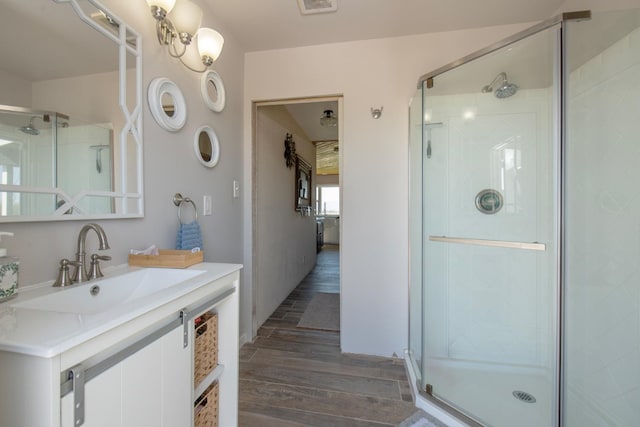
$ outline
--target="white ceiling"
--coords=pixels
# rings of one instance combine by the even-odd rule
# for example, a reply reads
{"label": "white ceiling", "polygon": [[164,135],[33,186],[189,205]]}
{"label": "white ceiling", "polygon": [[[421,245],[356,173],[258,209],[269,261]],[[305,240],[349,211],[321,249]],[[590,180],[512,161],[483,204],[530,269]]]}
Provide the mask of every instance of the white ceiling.
{"label": "white ceiling", "polygon": [[322,117],[324,110],[332,110],[337,117],[338,115],[338,105],[337,101],[323,101],[317,102],[287,104],[285,107],[289,113],[305,132],[310,140],[314,142],[321,141],[334,141],[338,139],[338,126],[332,127],[324,127],[320,126],[320,118]]}
{"label": "white ceiling", "polygon": [[506,24],[539,21],[550,17],[559,9],[565,0],[337,0],[337,13],[302,15],[299,9],[297,0],[199,0],[207,4],[227,31],[240,41],[247,51],[253,51],[294,47],[339,42],[399,36],[464,29]]}
{"label": "white ceiling", "polygon": [[[338,141],[339,122],[337,126],[331,127],[324,127],[320,125],[320,120],[325,110],[332,110],[338,118],[338,101],[318,101],[314,102],[293,103],[285,105],[286,110],[304,131],[309,139],[315,143],[322,141]],[[314,169],[319,166],[334,171],[338,171],[338,152],[333,150],[334,145],[321,144],[320,148],[316,143],[316,161],[312,163]]]}

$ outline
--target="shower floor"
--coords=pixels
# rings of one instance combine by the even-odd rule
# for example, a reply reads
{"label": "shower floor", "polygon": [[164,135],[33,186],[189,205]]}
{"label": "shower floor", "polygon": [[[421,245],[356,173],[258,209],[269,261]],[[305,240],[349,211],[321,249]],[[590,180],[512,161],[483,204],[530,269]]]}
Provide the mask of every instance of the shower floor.
{"label": "shower floor", "polygon": [[[426,373],[429,384],[433,385],[434,395],[449,402],[454,402],[456,407],[487,425],[498,427],[540,427],[552,425],[553,399],[554,394],[553,376],[538,368],[514,367],[494,364],[436,359],[428,359]],[[527,403],[516,398],[512,393],[517,390],[525,392],[535,397],[536,403]]]}

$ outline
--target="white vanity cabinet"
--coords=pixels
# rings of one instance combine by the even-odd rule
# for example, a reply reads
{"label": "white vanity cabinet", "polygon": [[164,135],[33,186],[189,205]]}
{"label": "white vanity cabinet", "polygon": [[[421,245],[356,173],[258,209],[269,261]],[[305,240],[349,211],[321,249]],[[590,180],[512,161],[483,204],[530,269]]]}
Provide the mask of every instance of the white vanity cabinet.
{"label": "white vanity cabinet", "polygon": [[[128,426],[135,427],[187,426],[191,415],[190,395],[191,381],[190,347],[182,347],[183,330],[180,326],[86,382],[81,403],[84,405],[83,426],[92,427],[105,427]],[[75,426],[74,400],[76,394],[74,390],[62,397],[61,408],[61,426]]]}
{"label": "white vanity cabinet", "polygon": [[[38,355],[7,351],[0,332],[0,426],[5,427],[191,427],[194,419],[194,403],[207,383],[219,382],[219,426],[237,426],[238,368],[238,308],[239,264],[228,268],[213,268],[222,265],[204,263],[193,267],[211,272],[207,279],[206,274],[171,301],[127,320],[76,345],[63,346],[64,350],[51,355]],[[208,309],[218,314],[218,369],[200,384],[194,384],[193,366],[195,344],[194,319]],[[83,329],[81,316],[76,316],[74,321]],[[54,325],[59,321],[54,314],[51,320]]]}

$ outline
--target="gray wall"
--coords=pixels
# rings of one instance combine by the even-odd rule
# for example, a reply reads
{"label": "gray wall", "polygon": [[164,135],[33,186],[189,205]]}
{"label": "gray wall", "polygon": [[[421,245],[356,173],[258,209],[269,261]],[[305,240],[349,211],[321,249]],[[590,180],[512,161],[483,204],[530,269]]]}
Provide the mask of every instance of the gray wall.
{"label": "gray wall", "polygon": [[[129,248],[142,248],[154,244],[162,248],[174,248],[178,224],[177,211],[172,202],[173,193],[180,192],[196,201],[201,214],[203,195],[211,195],[213,200],[213,215],[198,217],[204,236],[205,261],[242,263],[242,198],[232,199],[232,180],[242,180],[242,130],[243,54],[242,49],[225,29],[212,19],[215,15],[204,6],[203,26],[215,28],[225,36],[225,44],[222,54],[212,67],[221,75],[226,89],[226,107],[222,113],[214,113],[205,106],[200,95],[200,75],[188,70],[161,50],[155,36],[155,25],[145,1],[103,0],[105,6],[140,32],[143,38],[144,162],[145,218],[138,219],[98,221],[106,231],[112,249],[107,253],[114,258],[104,266],[126,263]],[[16,236],[5,240],[10,255],[20,257],[20,284],[24,286],[56,278],[60,258],[73,258],[78,231],[87,221],[62,222],[17,223],[0,225],[0,230],[14,232]],[[180,132],[170,133],[157,126],[146,103],[147,86],[154,77],[167,77],[178,85],[186,98],[188,113],[186,125]],[[193,134],[198,127],[207,124],[214,128],[220,141],[220,162],[213,170],[201,166],[195,158],[192,147]],[[89,252],[97,249],[96,238],[90,235],[87,244]]]}

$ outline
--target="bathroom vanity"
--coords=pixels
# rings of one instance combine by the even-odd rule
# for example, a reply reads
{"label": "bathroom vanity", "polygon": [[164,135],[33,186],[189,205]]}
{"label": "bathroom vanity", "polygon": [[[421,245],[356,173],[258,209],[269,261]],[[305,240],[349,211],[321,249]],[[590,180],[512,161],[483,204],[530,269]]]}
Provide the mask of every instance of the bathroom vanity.
{"label": "bathroom vanity", "polygon": [[[107,271],[104,278],[62,289],[53,289],[50,282],[30,287],[9,303],[0,305],[0,426],[23,427],[121,426],[152,427],[193,426],[194,417],[203,406],[217,404],[219,426],[237,426],[238,366],[238,293],[240,264],[201,263],[185,269],[163,269],[122,266]],[[194,381],[195,329],[203,313],[213,313],[217,319],[217,366]],[[212,386],[217,386],[219,399],[203,398]]]}

